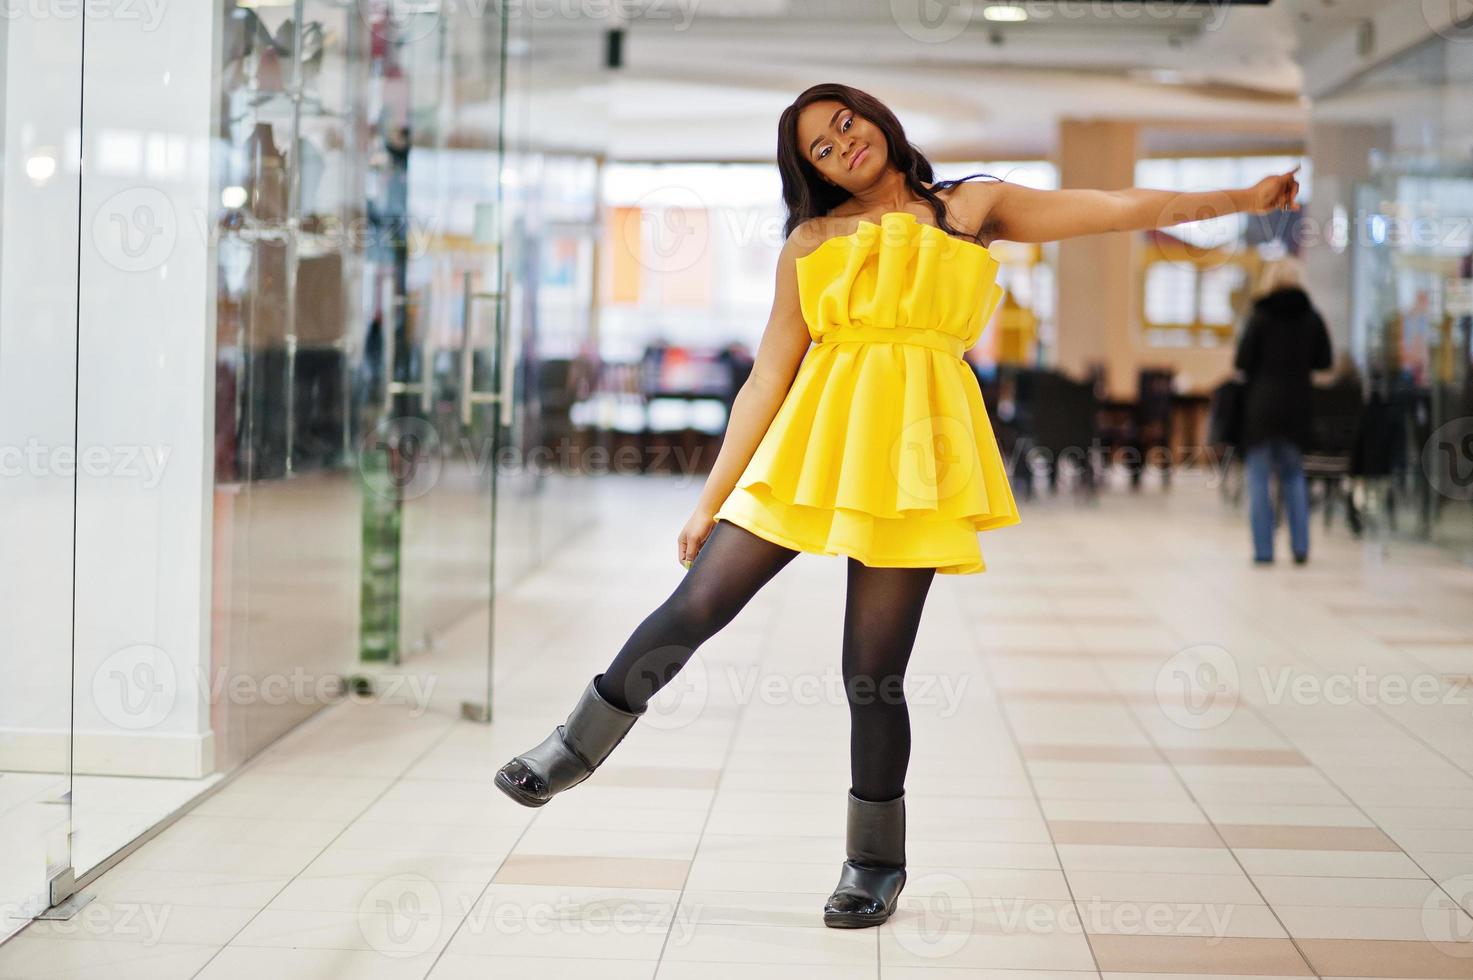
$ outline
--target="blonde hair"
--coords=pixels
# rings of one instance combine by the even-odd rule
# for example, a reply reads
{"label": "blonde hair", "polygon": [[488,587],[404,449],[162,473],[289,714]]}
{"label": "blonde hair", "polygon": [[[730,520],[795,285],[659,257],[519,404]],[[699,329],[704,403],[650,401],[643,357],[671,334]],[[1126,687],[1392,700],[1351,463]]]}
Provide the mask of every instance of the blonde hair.
{"label": "blonde hair", "polygon": [[1261,271],[1255,292],[1255,298],[1264,296],[1276,290],[1288,287],[1304,288],[1304,271],[1302,263],[1297,257],[1287,256],[1281,259],[1267,263]]}

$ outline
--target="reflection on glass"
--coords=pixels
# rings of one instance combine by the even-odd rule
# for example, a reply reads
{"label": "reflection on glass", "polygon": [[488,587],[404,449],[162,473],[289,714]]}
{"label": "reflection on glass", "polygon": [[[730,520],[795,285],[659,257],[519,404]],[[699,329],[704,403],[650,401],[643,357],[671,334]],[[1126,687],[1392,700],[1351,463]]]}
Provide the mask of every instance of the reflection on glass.
{"label": "reflection on glass", "polygon": [[71,866],[72,670],[72,620],[75,502],[77,287],[77,230],[80,205],[76,157],[81,101],[81,30],[77,19],[0,16],[0,194],[0,832],[0,941],[50,906],[50,883]]}

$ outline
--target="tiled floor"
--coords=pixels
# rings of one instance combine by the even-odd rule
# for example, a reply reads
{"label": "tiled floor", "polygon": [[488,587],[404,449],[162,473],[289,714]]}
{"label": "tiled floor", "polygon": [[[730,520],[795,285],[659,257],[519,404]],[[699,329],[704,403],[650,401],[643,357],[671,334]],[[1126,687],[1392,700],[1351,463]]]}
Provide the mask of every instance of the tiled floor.
{"label": "tiled floor", "polygon": [[[36,925],[0,950],[0,976],[131,978],[694,978],[943,980],[967,976],[1037,980],[1185,976],[1473,978],[1473,620],[1473,571],[1430,548],[1395,543],[1385,558],[1317,525],[1312,564],[1251,567],[1244,523],[1201,485],[1107,497],[1095,508],[1065,500],[1027,506],[1023,525],[984,535],[988,573],[936,579],[907,682],[914,736],[908,785],[909,875],[900,912],[881,929],[828,930],[819,913],[842,862],[848,722],[837,671],[844,560],[802,555],[697,655],[594,778],[537,811],[514,806],[489,785],[495,768],[548,733],[631,630],[679,581],[673,541],[697,487],[632,481],[618,489],[608,521],[501,604],[495,724],[483,728],[455,717],[476,676],[452,656],[418,665],[434,686],[431,705],[343,705],[315,718],[265,754],[233,783],[93,885],[96,900],[78,921]],[[485,623],[469,622],[460,649],[470,651]]]}

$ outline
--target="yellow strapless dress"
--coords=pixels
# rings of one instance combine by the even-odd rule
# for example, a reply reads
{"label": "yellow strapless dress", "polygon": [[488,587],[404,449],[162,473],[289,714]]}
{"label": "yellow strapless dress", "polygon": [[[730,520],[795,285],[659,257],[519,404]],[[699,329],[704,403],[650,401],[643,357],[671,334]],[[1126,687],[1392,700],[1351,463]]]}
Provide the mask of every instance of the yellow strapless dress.
{"label": "yellow strapless dress", "polygon": [[961,355],[976,343],[1004,293],[995,280],[999,265],[984,246],[954,237],[904,210],[884,213],[879,223],[861,219],[856,232],[827,240],[796,262],[801,308],[812,340],[786,397],[730,494],[715,514],[775,543],[800,551],[853,557],[868,566],[936,568],[939,573],[965,574],[985,571],[977,532],[1018,523],[1020,518],[975,374]]}

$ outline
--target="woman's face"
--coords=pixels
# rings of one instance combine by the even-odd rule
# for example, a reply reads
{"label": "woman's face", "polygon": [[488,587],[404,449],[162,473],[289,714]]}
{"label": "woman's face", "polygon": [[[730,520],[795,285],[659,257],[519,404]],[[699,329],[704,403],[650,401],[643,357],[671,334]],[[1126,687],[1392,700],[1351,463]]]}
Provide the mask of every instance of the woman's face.
{"label": "woman's face", "polygon": [[883,170],[888,159],[888,148],[883,134],[877,127],[842,103],[834,100],[825,100],[812,103],[801,110],[797,123],[798,150],[825,179],[853,193],[870,185]]}

